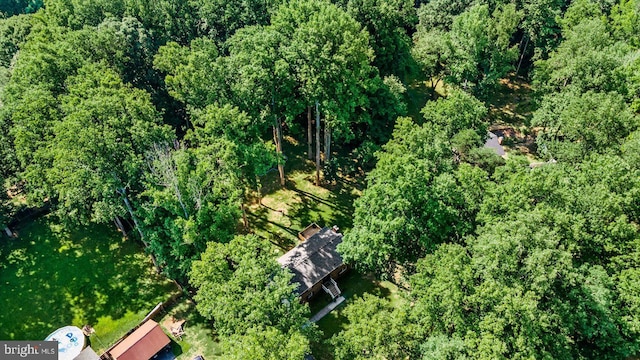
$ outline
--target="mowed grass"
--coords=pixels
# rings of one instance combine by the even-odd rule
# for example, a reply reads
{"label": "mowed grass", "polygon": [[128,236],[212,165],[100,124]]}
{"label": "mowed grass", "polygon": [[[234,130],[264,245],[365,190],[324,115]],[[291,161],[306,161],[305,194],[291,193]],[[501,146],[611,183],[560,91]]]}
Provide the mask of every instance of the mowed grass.
{"label": "mowed grass", "polygon": [[509,74],[509,76],[500,80],[489,102],[489,120],[492,125],[498,125],[507,124],[516,127],[522,127],[526,128],[530,127],[533,112],[536,108],[536,104],[533,98],[533,91],[529,83],[524,79],[513,74]]}
{"label": "mowed grass", "polygon": [[261,191],[261,198],[256,194],[252,202],[248,206],[248,216],[250,231],[271,241],[278,249],[279,254],[287,251],[298,243],[297,233],[313,222],[322,227],[336,225],[344,232],[352,227],[353,201],[361,195],[361,191],[364,181],[364,177],[357,179],[340,177],[333,183],[329,184],[325,182],[320,186],[315,186],[315,166],[313,161],[307,159],[307,145],[298,143],[293,139],[288,137],[284,147],[285,154],[288,158],[285,168],[287,182],[284,188],[279,185],[277,171],[270,172],[261,180],[264,185]]}
{"label": "mowed grass", "polygon": [[[198,314],[195,308],[195,304],[190,300],[183,298],[170,308],[163,315],[158,321],[172,340],[172,350],[177,360],[190,360],[198,355],[202,355],[206,359],[221,359],[222,352],[218,343],[215,339],[212,329],[211,323]],[[171,328],[175,321],[186,320],[183,326],[184,333],[180,339],[171,335]]]}
{"label": "mowed grass", "polygon": [[177,289],[173,283],[155,272],[149,258],[137,242],[123,239],[121,235],[111,227],[95,225],[80,228],[70,231],[57,224],[54,217],[47,216],[17,228],[18,237],[14,239],[0,238],[0,339],[18,340],[43,339],[51,332],[62,326],[73,325],[80,327],[86,324],[93,325],[97,335],[91,337],[92,346],[99,353],[138,323],[159,302],[167,300]]}

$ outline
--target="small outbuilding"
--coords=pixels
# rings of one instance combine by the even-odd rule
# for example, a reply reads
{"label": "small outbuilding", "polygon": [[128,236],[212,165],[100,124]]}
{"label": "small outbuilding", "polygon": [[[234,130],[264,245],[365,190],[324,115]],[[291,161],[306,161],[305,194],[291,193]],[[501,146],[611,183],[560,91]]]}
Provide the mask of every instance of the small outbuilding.
{"label": "small outbuilding", "polygon": [[498,137],[495,133],[491,132],[488,132],[488,137],[484,145],[485,148],[488,148],[494,150],[498,156],[502,156],[502,157],[506,155],[504,148],[501,143],[502,143],[502,137]]}
{"label": "small outbuilding", "polygon": [[115,360],[148,360],[154,357],[159,352],[169,346],[170,340],[157,323],[152,320],[148,320],[128,336],[121,342],[112,348],[109,352],[110,356]]}
{"label": "small outbuilding", "polygon": [[343,236],[336,227],[330,227],[320,228],[317,224],[312,224],[300,233],[299,237],[304,240],[277,260],[281,265],[290,269],[294,275],[293,281],[299,284],[297,291],[300,295],[302,301],[307,301],[319,292],[324,291],[334,299],[339,296],[341,292],[335,280],[347,270],[347,266],[342,259],[336,248],[342,241]]}

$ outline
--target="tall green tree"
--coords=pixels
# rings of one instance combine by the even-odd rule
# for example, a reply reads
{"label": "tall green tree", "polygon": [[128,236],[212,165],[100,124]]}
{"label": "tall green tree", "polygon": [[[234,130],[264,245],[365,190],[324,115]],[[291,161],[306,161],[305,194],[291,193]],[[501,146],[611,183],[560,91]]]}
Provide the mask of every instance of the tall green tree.
{"label": "tall green tree", "polygon": [[351,0],[346,2],[346,12],[366,28],[370,36],[370,43],[375,55],[373,63],[379,70],[382,76],[394,75],[404,78],[412,72],[414,64],[410,54],[411,42],[408,32],[415,28],[417,20],[416,12],[412,1],[400,0]]}
{"label": "tall green tree", "polygon": [[616,299],[613,284],[601,265],[574,265],[573,251],[563,227],[571,223],[564,213],[540,207],[534,211],[518,213],[516,220],[498,220],[484,226],[478,239],[469,239],[467,249],[453,245],[442,245],[434,255],[429,255],[419,263],[417,272],[412,279],[412,294],[416,302],[414,315],[419,324],[433,335],[442,334],[453,339],[464,339],[465,346],[457,348],[457,356],[461,357],[466,353],[481,359],[542,357],[559,358],[617,358],[634,352],[637,345],[632,337],[628,337],[615,305]]}
{"label": "tall green tree", "polygon": [[226,243],[234,236],[241,214],[247,222],[243,204],[245,189],[254,187],[256,178],[272,166],[274,161],[273,150],[260,139],[258,130],[247,115],[228,105],[222,107],[211,105],[202,110],[194,112],[192,119],[194,127],[187,132],[184,144],[171,146],[160,144],[147,154],[149,168],[141,213],[146,226],[151,248],[167,275],[182,282],[186,282],[191,263],[205,250],[208,241]]}
{"label": "tall green tree", "polygon": [[157,145],[145,155],[149,166],[145,181],[145,190],[141,195],[138,211],[145,227],[145,234],[149,245],[149,249],[155,256],[159,265],[167,276],[184,284],[187,280],[192,261],[199,259],[209,241],[226,243],[234,236],[241,213],[239,206],[241,199],[238,179],[234,175],[233,168],[237,166],[234,156],[224,147],[208,151],[206,156],[195,149],[180,147],[176,148],[165,145]]}
{"label": "tall green tree", "polygon": [[52,166],[53,157],[49,140],[53,137],[53,124],[62,117],[58,96],[62,94],[67,76],[73,75],[85,61],[78,56],[71,45],[64,40],[67,30],[59,27],[47,27],[41,26],[33,30],[28,41],[20,48],[20,56],[12,69],[9,81],[1,94],[5,121],[14,144],[16,157],[20,164],[20,176],[25,182],[26,193],[29,200],[40,202],[54,193],[44,173]]}
{"label": "tall green tree", "polygon": [[466,90],[472,92],[481,97],[487,97],[489,93],[497,84],[497,80],[504,76],[515,67],[515,62],[518,57],[518,46],[511,43],[511,39],[515,32],[522,16],[521,12],[516,10],[515,4],[498,5],[491,13],[488,5],[475,4],[453,18],[450,30],[442,30],[424,23],[418,24],[418,31],[414,35],[415,46],[413,53],[428,78],[432,80],[432,87],[443,77],[449,82],[460,86]]}
{"label": "tall green tree", "polygon": [[249,184],[253,184],[258,176],[264,175],[274,162],[273,148],[263,141],[260,136],[262,128],[257,124],[245,113],[230,105],[219,106],[215,105],[210,105],[200,111],[195,111],[192,119],[194,126],[184,138],[193,146],[197,154],[207,157],[209,153],[220,152],[222,148],[229,154],[222,160],[235,165],[226,167],[233,170],[237,178],[242,179]]}
{"label": "tall green tree", "polygon": [[91,64],[81,68],[78,74],[67,81],[68,93],[62,97],[60,107],[62,118],[53,125],[52,136],[46,143],[52,159],[51,167],[45,171],[45,180],[55,192],[49,195],[57,197],[61,216],[83,222],[89,221],[104,222],[127,213],[133,217],[130,193],[140,191],[142,174],[144,169],[144,153],[155,143],[168,140],[171,136],[169,129],[163,127],[158,113],[151,103],[148,94],[125,85],[115,72],[102,64]]}
{"label": "tall green tree", "polygon": [[485,96],[496,84],[498,79],[506,75],[509,70],[513,69],[518,55],[517,46],[511,45],[511,38],[515,31],[522,15],[516,9],[514,5],[510,4],[497,7],[491,14],[487,5],[474,5],[454,19],[449,36],[449,45],[452,51],[447,66],[450,70],[448,79],[466,89],[474,88],[477,94]]}
{"label": "tall green tree", "polygon": [[236,31],[249,26],[258,25],[268,25],[271,13],[275,10],[282,1],[278,0],[272,2],[253,0],[221,1],[189,0],[188,3],[197,11],[200,30],[203,34],[221,44],[231,37]]}
{"label": "tall green tree", "polygon": [[159,90],[161,78],[153,70],[152,65],[153,55],[156,49],[152,35],[135,17],[125,17],[121,19],[108,18],[95,27],[87,27],[68,33],[64,39],[75,49],[75,55],[93,61],[105,61],[120,74],[124,82],[152,93]]}
{"label": "tall green tree", "polygon": [[567,161],[577,162],[593,153],[612,151],[617,151],[628,135],[638,127],[638,119],[630,110],[623,97],[615,92],[603,93],[588,91],[580,95],[575,92],[565,91],[561,93],[549,95],[543,98],[541,106],[535,113],[532,123],[543,128],[537,138],[540,151],[544,156]]}
{"label": "tall green tree", "polygon": [[636,48],[640,47],[640,13],[637,11],[640,6],[638,0],[623,0],[613,6],[610,13],[610,23],[612,28],[612,32],[617,39],[627,41]]}
{"label": "tall green tree", "polygon": [[478,210],[477,204],[480,200],[475,194],[481,196],[487,174],[482,170],[468,165],[457,167],[454,162],[449,140],[444,132],[429,122],[420,127],[403,117],[398,122],[392,138],[378,155],[378,162],[375,169],[369,174],[367,188],[355,203],[354,228],[344,236],[343,242],[338,248],[346,262],[354,262],[356,267],[391,275],[396,264],[411,266],[418,259],[441,243],[448,241],[459,241],[475,227],[475,214]]}
{"label": "tall green tree", "polygon": [[520,8],[524,13],[520,27],[524,32],[522,40],[524,44],[521,51],[525,53],[531,51],[531,58],[535,60],[543,59],[547,58],[548,54],[556,48],[560,42],[561,38],[561,27],[558,22],[562,17],[563,12],[568,5],[568,1],[564,0],[523,0]]}
{"label": "tall green tree", "polygon": [[177,0],[99,0],[94,1],[82,0],[48,0],[45,8],[44,17],[51,25],[63,26],[73,30],[79,30],[85,27],[95,27],[107,19],[112,18],[120,20],[126,17],[134,17],[142,23],[144,28],[150,31],[153,35],[155,42],[160,45],[170,41],[175,41],[185,45],[197,36],[197,25],[198,16],[189,2]]}
{"label": "tall green tree", "polygon": [[253,235],[237,236],[227,244],[210,242],[200,260],[194,262],[190,275],[191,284],[198,289],[195,298],[198,310],[205,318],[213,320],[215,330],[224,340],[227,349],[234,358],[243,359],[249,354],[239,354],[239,348],[233,345],[242,345],[249,349],[254,349],[258,358],[274,359],[270,354],[283,354],[289,350],[295,351],[283,358],[309,353],[309,340],[314,339],[316,333],[315,325],[308,323],[308,306],[301,303],[295,290],[297,285],[291,282],[292,275],[288,270],[281,267],[274,259],[269,242]]}
{"label": "tall green tree", "polygon": [[413,40],[412,55],[426,78],[430,81],[431,88],[434,89],[439,82],[444,79],[448,71],[447,66],[450,57],[452,56],[451,49],[448,44],[448,33],[436,28],[431,28],[425,29],[423,27],[413,34]]}
{"label": "tall green tree", "polygon": [[0,19],[0,66],[7,68],[11,65],[12,60],[20,47],[26,40],[27,36],[30,32],[32,26],[31,22],[33,18],[32,15],[21,15],[17,16],[13,16],[7,19]]}
{"label": "tall green tree", "polygon": [[284,139],[283,130],[283,123],[292,126],[294,118],[304,110],[305,104],[299,101],[295,79],[291,76],[292,66],[283,56],[282,51],[286,38],[272,27],[248,27],[238,31],[227,43],[230,54],[226,59],[226,64],[230,77],[232,98],[241,108],[250,113],[257,123],[258,128],[264,132],[271,125],[274,141],[278,156],[277,161],[281,187],[285,185],[283,143]]}
{"label": "tall green tree", "polygon": [[102,23],[97,27],[88,27],[75,31],[62,27],[37,23],[33,28],[27,41],[21,45],[20,55],[12,69],[11,77],[2,95],[4,109],[16,147],[16,155],[20,163],[30,198],[39,201],[51,196],[52,189],[47,189],[49,182],[45,181],[45,173],[52,165],[52,153],[50,148],[49,139],[53,138],[53,125],[65,115],[61,107],[61,97],[68,92],[67,79],[75,75],[82,66],[92,63],[104,62],[117,71],[124,81],[152,91],[158,88],[157,77],[148,73],[143,69],[150,69],[151,53],[153,49],[145,29],[134,18],[126,18],[121,21],[111,19]]}
{"label": "tall green tree", "polygon": [[601,19],[584,19],[584,20],[567,31],[563,35],[565,39],[554,52],[550,54],[548,59],[536,62],[536,69],[534,73],[534,83],[543,92],[561,91],[567,87],[575,88],[579,93],[591,90],[602,92],[616,91],[625,95],[625,81],[618,69],[622,66],[625,56],[629,51],[628,45],[612,38],[604,23]]}
{"label": "tall green tree", "polygon": [[283,331],[274,327],[268,326],[262,329],[254,327],[248,330],[245,334],[241,335],[234,334],[221,340],[221,344],[225,358],[233,360],[297,360],[303,358],[310,353],[310,340],[299,331],[292,329],[288,331]]}
{"label": "tall green tree", "polygon": [[229,90],[225,83],[223,60],[219,56],[218,47],[211,39],[199,38],[192,41],[189,47],[182,46],[175,42],[171,42],[159,48],[158,52],[154,58],[154,67],[167,74],[165,78],[167,89],[172,96],[190,108],[201,109],[216,102],[227,102]]}
{"label": "tall green tree", "polygon": [[473,96],[458,89],[452,89],[445,98],[440,98],[434,101],[428,101],[421,111],[426,121],[437,125],[447,136],[451,137],[460,132],[468,129],[473,130],[482,138],[486,137],[488,124],[486,118],[488,111],[484,104]]}
{"label": "tall green tree", "polygon": [[331,341],[335,348],[335,359],[364,359],[377,358],[400,359],[405,358],[413,354],[415,343],[413,337],[415,329],[409,322],[407,308],[394,309],[387,300],[365,293],[363,297],[356,299],[344,309],[344,313],[349,322],[344,330],[332,337]]}
{"label": "tall green tree", "polygon": [[[329,161],[331,157],[331,145],[333,136],[346,141],[353,139],[352,123],[357,120],[352,117],[357,107],[368,107],[368,99],[365,91],[371,84],[370,80],[376,76],[375,68],[371,66],[373,52],[369,44],[369,35],[356,20],[335,5],[323,0],[304,1],[300,0],[293,0],[278,8],[272,17],[272,26],[283,35],[286,41],[282,50],[283,54],[294,70],[293,74],[306,105],[314,107],[323,114],[325,135],[324,147],[325,161]],[[316,114],[317,119],[321,116]]]}
{"label": "tall green tree", "polygon": [[419,22],[418,29],[424,31],[434,28],[445,31],[450,30],[454,18],[467,10],[472,5],[472,1],[468,0],[457,0],[453,1],[441,0],[432,0],[430,1],[424,1],[418,9]]}

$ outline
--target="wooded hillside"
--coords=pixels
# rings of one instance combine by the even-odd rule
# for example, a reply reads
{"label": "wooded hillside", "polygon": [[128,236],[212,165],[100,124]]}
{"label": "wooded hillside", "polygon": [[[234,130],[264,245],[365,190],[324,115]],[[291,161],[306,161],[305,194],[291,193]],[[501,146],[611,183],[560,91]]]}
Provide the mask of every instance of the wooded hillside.
{"label": "wooded hillside", "polygon": [[[300,359],[319,348],[330,349],[316,357],[336,359],[625,359],[640,355],[640,0],[335,0],[67,0],[11,1],[0,3],[0,226],[19,226],[19,209],[48,206],[64,226],[94,223],[112,224],[124,235],[141,242],[161,273],[191,290],[201,315],[210,320],[226,359]],[[311,185],[333,191],[339,183],[367,178],[338,251],[356,271],[395,282],[403,291],[397,304],[371,294],[347,301],[343,310],[348,322],[332,336],[323,336],[322,328],[309,323],[309,306],[298,301],[291,273],[277,265],[273,242],[253,230],[247,207],[262,205],[263,188],[293,188],[288,174],[296,157],[316,166]],[[502,157],[484,145],[490,130],[497,134],[508,153]]]}

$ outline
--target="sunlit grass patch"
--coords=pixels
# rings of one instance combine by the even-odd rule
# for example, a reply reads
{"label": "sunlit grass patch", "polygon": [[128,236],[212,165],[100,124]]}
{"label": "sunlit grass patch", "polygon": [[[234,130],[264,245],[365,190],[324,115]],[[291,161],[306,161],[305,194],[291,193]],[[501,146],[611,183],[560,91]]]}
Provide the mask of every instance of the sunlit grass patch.
{"label": "sunlit grass patch", "polygon": [[[211,323],[198,314],[194,304],[188,299],[183,298],[165,312],[158,321],[172,340],[172,352],[177,356],[177,360],[190,360],[199,355],[203,355],[205,359],[220,359],[221,351],[212,329]],[[184,333],[181,337],[176,337],[171,335],[171,327],[174,321],[186,320],[183,325]]]}
{"label": "sunlit grass patch", "polygon": [[285,187],[279,187],[277,171],[270,173],[261,180],[264,186],[261,192],[261,197],[256,196],[248,207],[250,231],[269,240],[276,245],[279,253],[284,253],[298,242],[297,233],[313,222],[321,226],[339,226],[343,231],[352,227],[353,201],[362,194],[354,182],[342,181],[332,184],[315,185],[315,167],[313,161],[308,160],[306,156],[306,144],[298,145],[288,140],[285,147],[285,153],[288,157],[285,169],[286,173],[287,183]]}
{"label": "sunlit grass patch", "polygon": [[70,231],[57,224],[54,217],[48,216],[26,224],[16,229],[18,237],[14,239],[2,239],[0,245],[0,285],[2,289],[0,300],[0,339],[25,340],[43,339],[57,328],[68,325],[82,326],[88,324],[94,327],[97,337],[91,337],[93,348],[99,352],[140,322],[157,303],[166,300],[177,290],[174,284],[154,271],[150,259],[145,254],[140,244],[133,240],[124,240],[118,232],[107,226],[94,225],[78,228]]}

